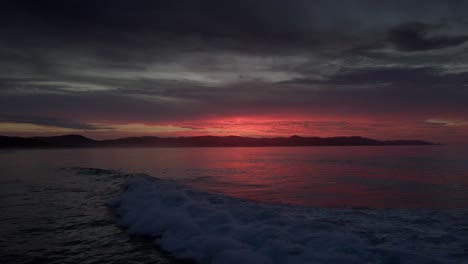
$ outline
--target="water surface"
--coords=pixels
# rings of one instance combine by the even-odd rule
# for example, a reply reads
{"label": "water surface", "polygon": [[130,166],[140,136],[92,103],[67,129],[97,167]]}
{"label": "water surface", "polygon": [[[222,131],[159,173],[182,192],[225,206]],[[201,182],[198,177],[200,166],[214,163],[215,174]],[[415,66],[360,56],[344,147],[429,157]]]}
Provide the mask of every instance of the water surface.
{"label": "water surface", "polygon": [[[188,200],[196,201],[200,197],[206,197],[208,203],[218,200],[229,205],[220,207],[208,205],[215,210],[206,212],[206,217],[211,217],[225,210],[230,220],[222,225],[231,230],[249,227],[240,225],[238,215],[230,215],[231,211],[243,212],[243,208],[257,208],[248,214],[254,215],[257,209],[274,218],[257,218],[256,225],[270,227],[270,235],[275,234],[289,245],[304,249],[315,247],[320,257],[303,249],[295,260],[312,259],[317,263],[329,263],[316,244],[312,245],[288,239],[293,233],[286,223],[275,225],[288,218],[291,224],[302,227],[301,234],[312,234],[321,227],[328,232],[322,239],[330,239],[331,230],[344,228],[343,232],[365,244],[360,250],[370,253],[360,261],[376,258],[385,263],[389,259],[407,259],[399,263],[418,263],[426,252],[421,248],[421,254],[415,256],[401,253],[398,248],[407,246],[399,235],[406,232],[409,237],[414,237],[416,245],[439,252],[424,262],[457,263],[468,258],[468,243],[459,237],[467,232],[466,211],[468,204],[468,150],[448,146],[414,146],[388,147],[278,147],[256,148],[184,148],[132,149],[65,149],[2,151],[0,155],[0,263],[112,263],[116,262],[157,263],[171,263],[184,256],[180,252],[153,239],[167,233],[157,234],[157,219],[161,219],[161,215],[182,214],[196,224],[201,215],[192,216]],[[158,207],[159,202],[151,207],[162,209],[153,214],[139,217],[148,221],[148,229],[139,230],[138,236],[132,236],[120,227],[133,227],[136,223],[125,220],[140,213],[124,211],[119,217],[106,205],[120,195],[129,175],[142,173],[168,183],[173,182],[190,188],[175,196],[182,199],[180,206]],[[154,200],[175,194],[158,187],[162,182],[150,183],[161,196],[148,195]],[[207,263],[215,263],[215,256],[207,257],[206,249],[200,249],[195,253]],[[231,201],[229,197],[216,199],[210,196],[210,192],[240,198],[240,203]],[[257,251],[262,250],[243,237],[238,242]],[[138,201],[134,208],[148,203],[132,197],[122,201],[122,206],[131,201]],[[350,246],[337,240],[333,245],[339,251]],[[392,230],[400,225],[412,226],[407,230]],[[385,241],[385,234],[399,240]],[[203,195],[193,196],[191,191],[199,190]],[[373,227],[386,222],[382,230]],[[433,235],[421,230],[437,230]],[[387,222],[385,215],[392,215],[391,221]],[[261,243],[269,245],[270,237]],[[395,257],[387,250],[396,250]],[[289,255],[285,253],[284,258],[290,262]],[[218,221],[211,224],[221,228]],[[355,263],[351,260],[340,263]],[[171,226],[178,230],[182,226]],[[177,240],[178,236],[169,236]]]}

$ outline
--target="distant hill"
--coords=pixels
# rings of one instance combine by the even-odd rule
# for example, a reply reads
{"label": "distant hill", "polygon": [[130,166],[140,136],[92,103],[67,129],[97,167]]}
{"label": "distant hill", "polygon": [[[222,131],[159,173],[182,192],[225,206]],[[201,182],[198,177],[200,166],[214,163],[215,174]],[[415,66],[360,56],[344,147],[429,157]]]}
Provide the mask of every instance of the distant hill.
{"label": "distant hill", "polygon": [[347,137],[328,137],[324,138],[318,137],[303,137],[297,136],[269,138],[256,138],[233,136],[207,136],[185,137],[168,138],[152,137],[132,137],[109,140],[95,140],[79,135],[62,135],[64,136],[42,137],[32,137],[28,138],[0,136],[0,148],[88,148],[111,147],[251,147],[274,146],[384,146],[407,145],[435,145],[434,143],[418,140],[391,140],[381,141],[357,136]]}
{"label": "distant hill", "polygon": [[63,135],[63,136],[41,137],[34,137],[30,138],[41,142],[45,142],[50,145],[55,146],[81,147],[91,147],[95,145],[95,144],[99,142],[80,135]]}

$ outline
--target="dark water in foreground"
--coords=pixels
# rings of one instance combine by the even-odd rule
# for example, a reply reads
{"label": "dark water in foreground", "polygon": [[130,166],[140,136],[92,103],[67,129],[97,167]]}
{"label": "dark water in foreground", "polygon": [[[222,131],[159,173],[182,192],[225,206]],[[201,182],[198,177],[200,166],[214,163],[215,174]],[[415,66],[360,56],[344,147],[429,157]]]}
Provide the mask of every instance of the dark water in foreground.
{"label": "dark water in foreground", "polygon": [[[411,147],[328,147],[264,148],[181,148],[159,149],[73,149],[4,151],[0,153],[0,263],[178,263],[174,259],[187,258],[206,263],[330,263],[460,263],[468,260],[468,169],[468,151],[447,146],[417,146]],[[145,173],[161,180],[147,181],[148,176],[133,176],[137,173]],[[239,199],[215,195],[208,192],[222,193]],[[122,190],[125,183],[132,188]]]}

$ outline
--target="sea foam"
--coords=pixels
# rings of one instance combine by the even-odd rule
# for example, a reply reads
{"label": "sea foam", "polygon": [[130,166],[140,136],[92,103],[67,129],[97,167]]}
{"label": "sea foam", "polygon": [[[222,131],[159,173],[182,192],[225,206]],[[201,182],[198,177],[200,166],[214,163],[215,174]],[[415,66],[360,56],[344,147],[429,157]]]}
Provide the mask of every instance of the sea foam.
{"label": "sea foam", "polygon": [[131,234],[150,236],[159,247],[172,254],[177,258],[194,260],[198,263],[248,264],[277,263],[417,263],[436,263],[455,264],[468,263],[468,212],[464,210],[436,211],[417,209],[355,209],[351,208],[333,209],[300,207],[287,205],[268,205],[196,190],[171,181],[160,180],[146,175],[129,176],[123,193],[110,203],[119,218],[118,224],[126,229]]}

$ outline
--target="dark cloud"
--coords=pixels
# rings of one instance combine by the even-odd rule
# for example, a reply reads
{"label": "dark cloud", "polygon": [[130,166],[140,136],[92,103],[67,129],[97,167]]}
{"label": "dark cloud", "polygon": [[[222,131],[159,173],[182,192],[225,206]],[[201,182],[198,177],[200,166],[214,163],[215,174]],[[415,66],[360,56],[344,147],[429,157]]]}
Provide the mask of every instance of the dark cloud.
{"label": "dark cloud", "polygon": [[[303,17],[307,14],[300,8],[308,4],[304,1],[297,1],[296,5],[283,4],[279,1],[231,1],[227,2],[211,1],[94,1],[24,1],[20,0],[4,7],[5,17],[2,19],[10,25],[9,31],[16,40],[24,38],[18,34],[25,30],[35,35],[34,29],[41,34],[42,39],[38,38],[33,41],[40,43],[44,40],[49,41],[49,45],[57,45],[70,44],[77,42],[98,48],[112,44],[110,50],[116,50],[120,48],[137,47],[146,51],[151,50],[154,46],[165,48],[169,45],[175,45],[180,49],[199,49],[208,43],[210,47],[215,46],[230,46],[234,48],[242,42],[248,41],[253,46],[265,41],[279,45],[286,43],[301,42],[311,43],[315,41],[306,28],[302,29],[295,17]],[[289,12],[283,13],[285,7]],[[181,40],[185,43],[177,45]],[[262,12],[267,4],[268,8]]]}
{"label": "dark cloud", "polygon": [[0,111],[4,113],[25,115],[36,113],[41,116],[64,116],[70,119],[84,120],[88,122],[163,122],[197,120],[209,117],[230,117],[256,115],[261,116],[276,115],[276,116],[320,113],[320,116],[367,116],[384,117],[404,115],[423,118],[444,113],[461,115],[468,112],[467,91],[462,86],[467,78],[468,74],[449,74],[441,75],[432,69],[414,69],[391,68],[387,69],[363,69],[351,73],[340,73],[325,81],[298,82],[269,84],[256,82],[209,87],[192,82],[174,82],[151,80],[126,81],[122,86],[133,87],[102,91],[87,91],[83,92],[69,91],[58,92],[57,87],[51,87],[48,93],[39,93],[32,96],[19,93],[4,94],[0,100]]}
{"label": "dark cloud", "polygon": [[181,121],[216,116],[268,115],[379,116],[403,115],[421,118],[467,114],[468,54],[466,50],[468,1],[429,0],[422,3],[415,1],[314,1],[302,0],[176,1],[72,0],[68,1],[48,0],[43,1],[18,0],[1,2],[0,8],[0,111],[9,121],[62,126],[70,128],[97,129],[86,122],[120,123],[125,122],[162,122]]}
{"label": "dark cloud", "polygon": [[400,86],[424,87],[427,89],[438,89],[437,86],[442,85],[444,90],[451,87],[462,90],[464,85],[468,83],[468,72],[454,73],[446,73],[435,67],[373,67],[371,68],[362,68],[342,70],[338,72],[326,79],[309,79],[307,78],[291,80],[283,82],[289,84],[319,84],[351,86],[376,85],[396,85]]}
{"label": "dark cloud", "polygon": [[[50,48],[77,48],[76,44],[95,51],[97,55],[121,55],[121,49],[137,48],[147,53],[155,52],[159,55],[162,49],[194,50],[219,48],[241,50],[245,52],[261,52],[267,50],[278,53],[289,53],[291,48],[303,50],[331,47],[336,48],[362,41],[371,41],[383,35],[388,29],[411,19],[421,20],[422,24],[432,20],[435,24],[442,20],[463,18],[467,5],[462,1],[425,1],[423,10],[420,5],[404,1],[378,2],[365,0],[355,1],[318,1],[296,0],[292,1],[272,0],[260,0],[218,1],[214,0],[192,1],[161,1],[141,0],[137,1],[111,0],[96,1],[86,0],[61,1],[57,0],[34,1],[30,0],[19,0],[3,2],[1,14],[3,29],[9,36],[7,43],[26,45],[39,45]],[[452,42],[434,39],[432,45],[444,45]],[[415,31],[417,40],[422,37],[420,31]],[[406,34],[402,28],[395,35]],[[153,49],[158,46],[159,51]]]}
{"label": "dark cloud", "polygon": [[432,32],[437,30],[440,26],[417,22],[411,22],[402,24],[390,30],[389,35],[389,40],[395,45],[397,49],[404,51],[421,51],[451,47],[460,45],[468,41],[468,35],[454,35],[456,36],[438,34],[436,33],[431,37]]}
{"label": "dark cloud", "polygon": [[54,126],[64,128],[76,129],[83,130],[96,130],[106,128],[106,126],[94,125],[83,123],[81,123],[70,120],[55,118],[48,117],[34,116],[7,115],[2,115],[4,116],[0,116],[0,122],[21,123],[33,124],[37,125]]}

